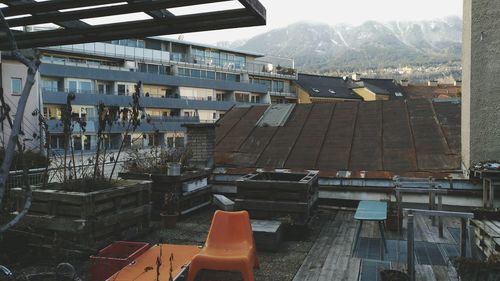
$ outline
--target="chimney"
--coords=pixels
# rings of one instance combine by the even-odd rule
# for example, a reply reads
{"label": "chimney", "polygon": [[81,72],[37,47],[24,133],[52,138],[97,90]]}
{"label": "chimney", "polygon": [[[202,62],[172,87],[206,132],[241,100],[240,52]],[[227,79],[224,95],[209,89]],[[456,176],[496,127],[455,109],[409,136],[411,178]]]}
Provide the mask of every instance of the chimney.
{"label": "chimney", "polygon": [[187,147],[191,150],[192,156],[188,162],[189,164],[198,168],[213,168],[215,163],[214,161],[215,141],[215,129],[217,125],[210,123],[204,124],[183,124],[182,126],[186,128]]}
{"label": "chimney", "polygon": [[352,76],[352,80],[355,81],[360,81],[361,79],[361,74],[359,73],[353,73]]}
{"label": "chimney", "polygon": [[436,80],[429,80],[428,82],[428,86],[431,87],[437,87],[438,85],[438,81]]}
{"label": "chimney", "polygon": [[407,79],[403,79],[400,81],[400,85],[404,87],[408,87],[409,85],[409,80]]}
{"label": "chimney", "polygon": [[493,160],[500,160],[500,147],[499,143],[500,137],[500,110],[500,99],[498,95],[500,88],[500,80],[496,78],[500,72],[500,33],[498,29],[500,22],[500,5],[492,5],[492,1],[486,0],[465,0],[463,10],[463,32],[462,63],[463,67],[462,78],[462,99],[461,103],[462,115],[461,131],[462,141],[462,161],[464,169],[470,168],[472,164],[482,161]]}

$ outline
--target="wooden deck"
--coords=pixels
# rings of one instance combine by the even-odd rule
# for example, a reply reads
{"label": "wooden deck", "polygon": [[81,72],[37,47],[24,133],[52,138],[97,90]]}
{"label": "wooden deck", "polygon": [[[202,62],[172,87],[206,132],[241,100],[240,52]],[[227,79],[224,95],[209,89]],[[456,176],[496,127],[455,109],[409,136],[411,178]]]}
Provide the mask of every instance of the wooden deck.
{"label": "wooden deck", "polygon": [[[406,270],[406,228],[401,231],[402,236],[392,232],[385,232],[389,247],[389,251],[383,262],[379,254],[379,233],[377,224],[368,222],[363,225],[360,241],[356,253],[350,254],[357,224],[353,217],[355,212],[345,211],[340,211],[326,215],[331,216],[324,225],[319,235],[295,276],[293,281],[321,281],[325,280],[362,281],[380,280],[378,272],[381,268],[389,268],[401,270]],[[415,216],[415,222],[416,280],[441,281],[454,281],[458,279],[455,269],[451,264],[450,259],[458,254],[457,234],[455,230],[460,228],[459,220],[444,218],[444,238],[439,238],[437,226],[432,226],[429,217]]]}

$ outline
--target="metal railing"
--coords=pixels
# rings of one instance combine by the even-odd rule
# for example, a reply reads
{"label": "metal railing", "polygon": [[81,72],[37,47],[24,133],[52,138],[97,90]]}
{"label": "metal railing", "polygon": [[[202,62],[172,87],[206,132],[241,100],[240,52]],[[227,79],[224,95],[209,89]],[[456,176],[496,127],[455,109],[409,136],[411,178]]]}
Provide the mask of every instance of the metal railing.
{"label": "metal railing", "polygon": [[7,189],[18,188],[23,188],[26,184],[30,185],[38,185],[43,183],[45,168],[39,168],[37,169],[32,169],[28,170],[28,174],[26,178],[23,171],[10,171],[9,174],[6,185]]}
{"label": "metal railing", "polygon": [[449,217],[460,218],[461,222],[460,241],[460,257],[467,257],[467,240],[469,240],[469,248],[471,245],[470,236],[468,232],[468,226],[469,220],[474,218],[474,215],[471,213],[457,212],[439,211],[432,210],[410,209],[404,209],[404,212],[408,218],[407,223],[407,268],[409,277],[411,281],[415,281],[415,260],[414,243],[415,245],[414,236],[414,216],[419,215],[443,217]]}

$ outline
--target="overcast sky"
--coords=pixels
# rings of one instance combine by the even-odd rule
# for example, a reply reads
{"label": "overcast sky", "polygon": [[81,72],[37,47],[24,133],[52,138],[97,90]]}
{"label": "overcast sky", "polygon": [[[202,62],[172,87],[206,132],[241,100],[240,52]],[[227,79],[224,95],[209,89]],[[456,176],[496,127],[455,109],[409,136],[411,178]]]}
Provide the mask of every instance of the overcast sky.
{"label": "overcast sky", "polygon": [[[215,43],[221,41],[231,41],[248,38],[275,28],[283,27],[299,21],[321,22],[333,25],[343,23],[357,25],[369,20],[374,20],[384,22],[396,20],[400,21],[429,20],[454,15],[462,16],[462,0],[259,0],[267,8],[267,26],[205,32],[184,34],[184,40],[207,43]],[[221,4],[215,6],[205,7],[202,9],[236,8],[235,3]],[[173,10],[174,14],[181,14],[193,11],[193,8],[185,8],[178,10]],[[199,11],[199,7],[194,11]],[[174,38],[179,37],[175,34]]]}

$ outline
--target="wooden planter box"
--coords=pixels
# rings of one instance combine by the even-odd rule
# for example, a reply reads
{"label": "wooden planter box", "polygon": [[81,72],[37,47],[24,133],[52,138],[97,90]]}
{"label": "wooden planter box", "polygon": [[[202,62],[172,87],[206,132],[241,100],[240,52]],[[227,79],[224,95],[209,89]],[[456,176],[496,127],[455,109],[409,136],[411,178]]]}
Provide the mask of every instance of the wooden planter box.
{"label": "wooden planter box", "polygon": [[262,173],[250,174],[241,178],[237,183],[236,208],[242,210],[247,210],[253,219],[269,219],[286,218],[291,220],[290,223],[296,225],[303,225],[307,224],[314,213],[318,199],[318,177],[317,173],[288,173],[264,172]]}
{"label": "wooden planter box", "polygon": [[[34,189],[32,206],[28,214],[15,228],[42,236],[55,243],[59,240],[65,241],[65,245],[73,244],[90,249],[98,249],[117,239],[130,239],[149,230],[151,206],[150,200],[151,196],[151,181],[127,181],[121,186],[87,193],[42,189]],[[11,193],[16,197],[18,202],[18,212],[24,204],[24,191],[19,188],[14,188]]]}
{"label": "wooden planter box", "polygon": [[179,176],[171,176],[156,174],[151,175],[153,183],[152,187],[153,209],[154,216],[155,215],[159,214],[164,204],[164,197],[166,192],[175,192],[178,199],[176,210],[180,215],[184,215],[211,204],[212,200],[211,186],[207,183],[210,175],[210,171],[191,171],[189,172],[185,172]]}

